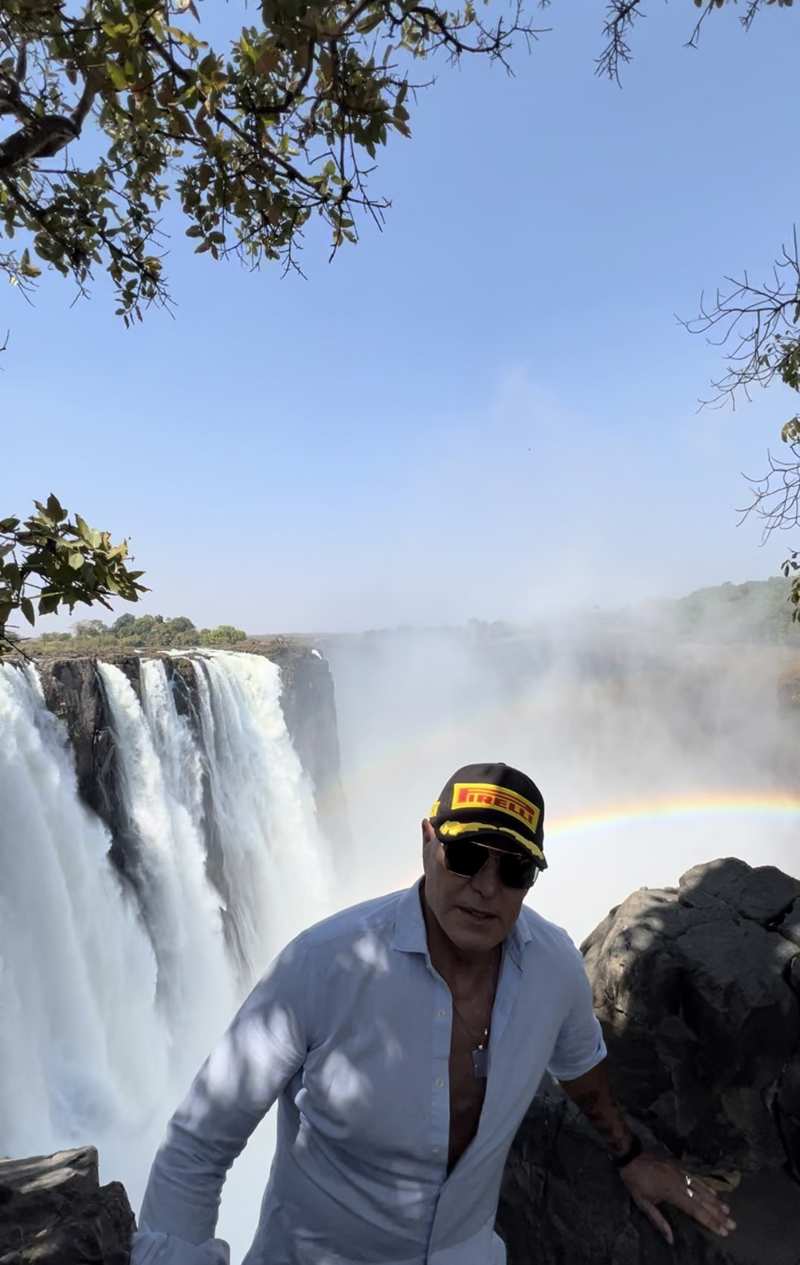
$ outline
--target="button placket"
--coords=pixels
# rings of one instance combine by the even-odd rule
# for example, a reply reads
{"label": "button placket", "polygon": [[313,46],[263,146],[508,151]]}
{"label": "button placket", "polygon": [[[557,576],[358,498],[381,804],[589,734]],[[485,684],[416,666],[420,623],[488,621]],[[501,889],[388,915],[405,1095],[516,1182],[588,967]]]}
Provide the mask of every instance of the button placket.
{"label": "button placket", "polygon": [[452,1017],[449,1002],[449,991],[441,977],[435,976],[435,990],[432,1020],[432,1041],[433,1063],[431,1079],[432,1086],[431,1097],[432,1106],[431,1121],[431,1156],[441,1164],[447,1152],[449,1143],[449,1061]]}

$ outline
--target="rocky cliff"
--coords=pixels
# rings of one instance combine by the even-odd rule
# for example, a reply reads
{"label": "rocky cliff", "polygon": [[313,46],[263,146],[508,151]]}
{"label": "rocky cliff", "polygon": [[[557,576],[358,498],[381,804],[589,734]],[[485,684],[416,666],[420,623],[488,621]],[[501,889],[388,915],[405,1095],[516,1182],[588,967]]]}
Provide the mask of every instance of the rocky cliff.
{"label": "rocky cliff", "polygon": [[728,1241],[713,1239],[677,1213],[668,1214],[677,1232],[673,1253],[630,1202],[600,1143],[553,1084],[543,1087],[519,1133],[507,1165],[499,1222],[509,1248],[509,1265],[657,1265],[661,1261],[719,1265],[800,1265],[800,882],[771,867],[752,868],[737,859],[725,859],[691,869],[674,889],[637,891],[611,913],[582,946],[607,1044],[615,1091],[633,1125],[652,1144],[668,1149],[694,1172],[709,1175],[726,1194],[740,1228]]}
{"label": "rocky cliff", "polygon": [[95,1148],[87,1147],[19,1161],[0,1160],[0,1265],[126,1265],[134,1219],[124,1187],[116,1181],[100,1188],[98,1174],[98,1157]]}

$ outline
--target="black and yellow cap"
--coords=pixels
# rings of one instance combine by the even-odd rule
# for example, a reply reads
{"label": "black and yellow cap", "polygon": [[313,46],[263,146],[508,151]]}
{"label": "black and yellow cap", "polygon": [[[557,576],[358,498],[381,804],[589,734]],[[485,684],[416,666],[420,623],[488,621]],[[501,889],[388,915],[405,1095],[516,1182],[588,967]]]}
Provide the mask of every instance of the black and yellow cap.
{"label": "black and yellow cap", "polygon": [[495,836],[499,844],[501,835],[533,855],[540,869],[548,868],[543,851],[544,801],[541,792],[527,775],[503,763],[469,764],[461,768],[449,779],[431,810],[430,820],[439,838],[443,840],[483,836],[482,842],[490,843],[489,835]]}

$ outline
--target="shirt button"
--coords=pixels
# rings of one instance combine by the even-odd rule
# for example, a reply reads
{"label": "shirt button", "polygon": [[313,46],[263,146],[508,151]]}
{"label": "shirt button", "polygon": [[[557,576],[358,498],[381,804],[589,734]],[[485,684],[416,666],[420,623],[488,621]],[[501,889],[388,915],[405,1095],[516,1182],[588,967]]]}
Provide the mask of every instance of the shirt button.
{"label": "shirt button", "polygon": [[442,1018],[446,1018],[447,1016],[447,1011],[444,1009],[440,1009],[438,1012],[438,1017]]}
{"label": "shirt button", "polygon": [[440,1089],[444,1087],[444,1079],[440,1077],[435,1080],[435,1087]]}
{"label": "shirt button", "polygon": [[435,1146],[432,1149],[432,1153],[435,1155],[439,1155],[441,1151],[441,1147]]}

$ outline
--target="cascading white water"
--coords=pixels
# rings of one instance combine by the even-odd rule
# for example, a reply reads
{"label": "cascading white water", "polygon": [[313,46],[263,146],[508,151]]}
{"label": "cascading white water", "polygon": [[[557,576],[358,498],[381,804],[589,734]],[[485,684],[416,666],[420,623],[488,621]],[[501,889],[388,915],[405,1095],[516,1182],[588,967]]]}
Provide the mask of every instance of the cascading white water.
{"label": "cascading white water", "polygon": [[259,974],[278,944],[325,913],[331,899],[332,873],[324,842],[318,829],[311,788],[289,736],[280,702],[281,685],[279,668],[263,656],[213,651],[196,661],[201,725],[208,759],[211,794],[226,879],[246,959],[252,971]]}
{"label": "cascading white water", "polygon": [[62,726],[47,710],[34,668],[0,665],[0,801],[2,808],[0,879],[0,1155],[39,1153],[89,1140],[105,1148],[112,1163],[163,1099],[166,1065],[165,1033],[155,1006],[156,966],[152,949],[133,904],[106,859],[111,839],[105,827],[80,803],[72,758]]}
{"label": "cascading white water", "polygon": [[131,684],[119,668],[110,664],[97,665],[106,694],[117,746],[120,786],[135,853],[134,869],[159,966],[159,995],[173,1040],[173,1066],[178,1077],[186,1077],[197,1067],[234,1007],[234,980],[226,951],[219,896],[208,881],[200,816],[202,800],[200,755],[185,722],[177,714],[162,661],[142,663],[143,710]]}
{"label": "cascading white water", "polygon": [[[117,787],[126,828],[122,843],[130,882],[123,883],[109,861],[110,832],[79,800],[72,754],[62,725],[48,712],[35,668],[0,665],[0,1060],[0,1154],[27,1155],[90,1142],[100,1149],[103,1179],[122,1179],[136,1208],[156,1144],[189,1079],[231,1017],[241,996],[288,937],[329,910],[335,900],[325,843],[317,827],[313,792],[289,737],[280,703],[281,681],[278,666],[259,656],[203,651],[195,656],[200,731],[178,712],[163,661],[141,662],[141,703],[127,677],[114,665],[98,664],[115,744]],[[228,1180],[220,1224],[238,1254],[246,1245],[268,1163],[269,1127]],[[207,876],[207,840],[212,837],[224,879],[228,915],[250,969],[246,973],[226,943],[221,914],[223,898]]]}

